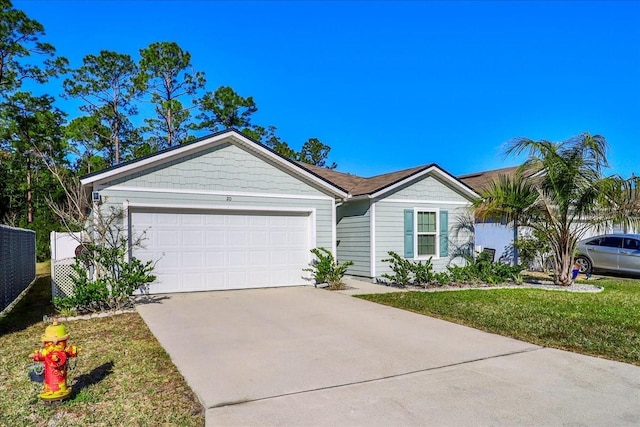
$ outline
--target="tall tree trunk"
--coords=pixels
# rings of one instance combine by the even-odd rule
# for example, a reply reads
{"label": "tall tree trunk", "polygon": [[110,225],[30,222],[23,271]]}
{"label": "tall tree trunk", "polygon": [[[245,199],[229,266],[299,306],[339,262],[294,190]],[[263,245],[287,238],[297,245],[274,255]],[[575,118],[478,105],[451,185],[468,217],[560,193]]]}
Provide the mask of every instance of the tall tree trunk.
{"label": "tall tree trunk", "polygon": [[119,130],[119,121],[116,119],[114,123],[114,130],[115,136],[114,140],[115,148],[115,163],[117,166],[120,162],[120,151]]}
{"label": "tall tree trunk", "polygon": [[167,111],[167,131],[168,147],[171,147],[173,143],[175,138],[174,139],[172,124],[172,112],[170,107]]}
{"label": "tall tree trunk", "polygon": [[31,155],[27,151],[26,156],[26,162],[27,174],[26,178],[27,182],[27,223],[31,224],[33,221],[33,215],[34,217],[33,208],[32,183]]}

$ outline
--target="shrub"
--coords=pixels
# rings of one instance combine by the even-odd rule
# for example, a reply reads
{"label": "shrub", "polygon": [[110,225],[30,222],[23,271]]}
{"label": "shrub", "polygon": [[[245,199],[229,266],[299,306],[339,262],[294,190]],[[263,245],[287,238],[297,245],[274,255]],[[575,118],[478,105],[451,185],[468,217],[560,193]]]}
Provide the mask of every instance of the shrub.
{"label": "shrub", "polygon": [[311,272],[316,285],[320,283],[329,283],[329,290],[337,290],[344,289],[344,285],[342,281],[348,267],[354,264],[352,261],[347,261],[341,264],[338,264],[333,255],[328,249],[321,247],[311,249],[311,251],[316,257],[311,263],[311,267],[303,270]]}
{"label": "shrub", "polygon": [[[411,284],[426,285],[436,282],[436,275],[433,271],[432,259],[430,258],[424,261],[413,262],[405,259],[393,251],[388,251],[390,258],[381,260],[384,262],[389,262],[393,274],[383,274],[382,277],[388,279],[392,284],[405,286],[404,285]],[[444,278],[439,276],[440,280]]]}
{"label": "shrub", "polygon": [[446,272],[434,273],[431,257],[427,260],[414,262],[405,259],[395,252],[388,252],[390,258],[381,261],[389,263],[393,274],[383,274],[382,277],[389,280],[391,284],[404,286],[409,284],[424,285],[434,284],[445,285],[453,282],[457,283],[482,282],[494,284],[510,281],[521,281],[519,273],[524,269],[520,266],[512,266],[505,264],[492,262],[489,254],[485,253],[479,254],[475,261],[471,258],[466,266],[449,265]]}
{"label": "shrub", "polygon": [[452,282],[483,282],[493,284],[502,283],[508,281],[520,281],[519,274],[524,268],[519,265],[513,266],[497,262],[492,262],[490,254],[482,253],[477,256],[475,261],[465,266],[447,266]]}
{"label": "shrub", "polygon": [[145,263],[133,257],[127,262],[126,258],[128,247],[126,239],[120,239],[114,247],[95,245],[89,244],[85,246],[87,251],[77,257],[73,268],[75,273],[72,277],[74,288],[73,295],[54,298],[54,306],[59,312],[70,313],[83,313],[107,310],[115,310],[130,306],[132,302],[132,295],[135,291],[142,290],[150,283],[154,281],[156,277],[152,275],[153,268],[151,260]]}
{"label": "shrub", "polygon": [[410,264],[410,270],[414,276],[414,282],[417,284],[428,284],[434,281],[435,275],[434,277],[432,262],[431,264],[432,257],[423,262],[420,261]]}
{"label": "shrub", "polygon": [[405,286],[411,282],[411,268],[412,270],[411,262],[405,259],[398,254],[390,250],[388,254],[390,258],[381,260],[384,262],[390,262],[390,267],[394,274],[383,274],[382,277],[388,279],[393,284]]}

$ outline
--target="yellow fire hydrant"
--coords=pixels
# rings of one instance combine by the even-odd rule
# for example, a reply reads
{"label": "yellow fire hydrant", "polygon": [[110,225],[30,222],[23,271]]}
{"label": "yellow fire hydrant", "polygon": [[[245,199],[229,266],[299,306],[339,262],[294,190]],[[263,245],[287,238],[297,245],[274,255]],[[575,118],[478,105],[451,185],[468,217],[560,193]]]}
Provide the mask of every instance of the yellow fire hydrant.
{"label": "yellow fire hydrant", "polygon": [[39,396],[43,401],[52,401],[63,400],[69,397],[72,390],[67,383],[68,359],[77,357],[80,349],[75,346],[67,346],[67,341],[69,337],[65,326],[54,320],[52,324],[46,327],[45,332],[41,338],[44,348],[40,350],[36,350],[28,356],[33,360],[43,362],[44,366],[44,387]]}

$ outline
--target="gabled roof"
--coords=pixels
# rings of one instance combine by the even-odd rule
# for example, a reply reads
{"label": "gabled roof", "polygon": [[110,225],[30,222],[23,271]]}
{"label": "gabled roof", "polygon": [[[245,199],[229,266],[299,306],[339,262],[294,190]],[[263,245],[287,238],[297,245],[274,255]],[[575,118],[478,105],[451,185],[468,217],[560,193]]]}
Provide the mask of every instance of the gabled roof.
{"label": "gabled roof", "polygon": [[90,174],[81,177],[81,183],[83,187],[93,188],[95,183],[106,182],[144,169],[162,164],[177,158],[201,151],[213,146],[226,143],[232,143],[251,151],[258,155],[269,159],[283,169],[305,180],[314,184],[337,197],[349,197],[346,189],[305,168],[301,168],[298,163],[280,155],[262,144],[247,137],[234,129],[229,129],[176,146]]}
{"label": "gabled roof", "polygon": [[436,164],[430,164],[379,175],[367,178],[328,169],[303,163],[299,163],[299,165],[345,189],[354,197],[362,196],[377,197],[389,192],[398,187],[409,183],[420,178],[426,174],[431,173],[437,175],[444,180],[449,182],[464,193],[469,197],[474,198],[478,196],[471,188],[441,168]]}
{"label": "gabled roof", "polygon": [[81,183],[83,187],[93,188],[94,184],[104,183],[190,154],[195,153],[216,145],[228,142],[236,144],[271,160],[283,169],[319,186],[329,193],[341,198],[356,197],[368,197],[373,198],[381,196],[403,185],[409,184],[428,174],[436,175],[456,188],[469,198],[475,198],[479,195],[468,185],[447,172],[436,164],[430,164],[379,175],[367,178],[291,160],[279,154],[262,144],[242,134],[234,129],[229,129],[173,147],[93,173],[81,177]]}

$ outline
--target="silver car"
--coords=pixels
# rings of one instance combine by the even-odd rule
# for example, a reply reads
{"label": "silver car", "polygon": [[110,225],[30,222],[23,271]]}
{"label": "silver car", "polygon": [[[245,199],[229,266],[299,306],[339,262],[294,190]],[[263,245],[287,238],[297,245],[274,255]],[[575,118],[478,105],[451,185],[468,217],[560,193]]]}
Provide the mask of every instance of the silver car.
{"label": "silver car", "polygon": [[576,263],[578,264],[580,273],[589,274],[594,270],[604,270],[625,273],[631,273],[640,274],[640,234],[608,234],[610,235],[595,236],[578,242],[577,248]]}

